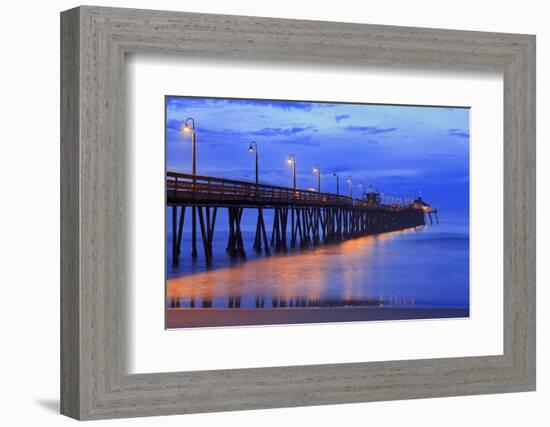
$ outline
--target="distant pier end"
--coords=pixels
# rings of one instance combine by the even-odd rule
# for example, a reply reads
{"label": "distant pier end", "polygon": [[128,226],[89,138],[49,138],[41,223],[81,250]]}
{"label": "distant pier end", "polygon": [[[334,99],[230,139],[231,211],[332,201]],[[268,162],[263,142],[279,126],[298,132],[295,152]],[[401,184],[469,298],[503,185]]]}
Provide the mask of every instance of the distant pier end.
{"label": "distant pier end", "polygon": [[421,197],[419,197],[414,201],[414,205],[416,209],[422,209],[425,215],[428,215],[430,222],[430,224],[433,224],[432,214],[434,214],[436,221],[437,224],[439,224],[438,219],[438,213],[437,209],[432,206],[424,201],[423,201]]}

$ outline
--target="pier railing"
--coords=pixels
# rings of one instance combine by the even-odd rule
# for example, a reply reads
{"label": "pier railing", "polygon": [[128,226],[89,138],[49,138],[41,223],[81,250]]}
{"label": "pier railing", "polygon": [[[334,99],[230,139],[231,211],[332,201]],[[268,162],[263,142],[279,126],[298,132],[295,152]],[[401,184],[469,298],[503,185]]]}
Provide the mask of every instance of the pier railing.
{"label": "pier railing", "polygon": [[249,205],[253,206],[268,205],[340,207],[382,208],[386,210],[400,210],[409,206],[400,205],[381,205],[368,200],[354,199],[348,196],[310,190],[296,189],[280,186],[221,178],[180,173],[169,170],[166,174],[166,190],[169,204],[182,202],[195,203],[202,203],[207,202],[211,203]]}
{"label": "pier railing", "polygon": [[323,205],[346,206],[353,204],[353,200],[349,197],[327,193],[270,185],[228,179],[171,172],[167,172],[166,186],[168,197],[177,200],[185,199],[191,201],[213,201],[260,204],[311,205]]}

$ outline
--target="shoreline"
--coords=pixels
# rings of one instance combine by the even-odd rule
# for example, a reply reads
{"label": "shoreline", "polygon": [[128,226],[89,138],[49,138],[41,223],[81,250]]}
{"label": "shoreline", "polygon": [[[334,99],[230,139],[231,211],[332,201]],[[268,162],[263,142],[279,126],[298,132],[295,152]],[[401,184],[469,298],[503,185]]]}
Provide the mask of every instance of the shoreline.
{"label": "shoreline", "polygon": [[172,329],[205,327],[234,326],[280,325],[343,322],[436,319],[461,318],[469,318],[469,308],[437,308],[353,307],[337,307],[335,308],[272,308],[268,309],[246,308],[231,309],[221,308],[167,308],[165,315],[165,329]]}

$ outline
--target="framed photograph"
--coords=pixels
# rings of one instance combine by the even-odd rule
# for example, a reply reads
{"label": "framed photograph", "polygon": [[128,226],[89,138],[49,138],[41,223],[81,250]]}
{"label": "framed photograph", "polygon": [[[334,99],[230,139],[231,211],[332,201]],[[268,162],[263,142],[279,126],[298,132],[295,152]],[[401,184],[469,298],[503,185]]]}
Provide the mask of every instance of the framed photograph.
{"label": "framed photograph", "polygon": [[[166,223],[167,270],[166,293],[166,328],[190,327],[469,317],[469,107],[382,105],[325,102],[166,96]],[[438,210],[443,204],[446,221],[439,225]],[[197,173],[197,146],[201,148],[199,168],[208,172]],[[424,199],[424,194],[437,200],[437,208]],[[446,276],[444,288],[440,276]]]}
{"label": "framed photograph", "polygon": [[62,124],[61,413],[79,419],[98,419],[535,390],[535,36],[94,7],[84,6],[61,13],[61,118]]}

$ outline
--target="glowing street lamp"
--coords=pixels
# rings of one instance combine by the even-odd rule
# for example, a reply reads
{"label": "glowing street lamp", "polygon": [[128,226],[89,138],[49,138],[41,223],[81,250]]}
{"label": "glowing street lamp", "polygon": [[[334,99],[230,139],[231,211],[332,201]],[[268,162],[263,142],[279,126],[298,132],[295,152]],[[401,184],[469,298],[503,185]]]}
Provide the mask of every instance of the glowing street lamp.
{"label": "glowing street lamp", "polygon": [[196,176],[196,141],[195,122],[193,118],[190,117],[186,119],[182,129],[184,133],[188,133],[191,132],[192,142],[192,174]]}
{"label": "glowing street lamp", "polygon": [[[194,190],[196,171],[196,140],[195,125],[195,121],[192,117],[188,117],[185,121],[182,130],[185,134],[191,132],[192,146],[192,164],[193,186],[193,190]],[[196,208],[194,205],[192,208],[192,258],[197,258],[196,239]]]}
{"label": "glowing street lamp", "polygon": [[349,186],[350,195],[349,197],[353,199],[352,182],[352,178],[350,175],[347,179],[347,182]]}
{"label": "glowing street lamp", "polygon": [[361,198],[363,198],[364,192],[364,185],[363,183],[359,183],[358,186],[360,189],[360,194]]}
{"label": "glowing street lamp", "polygon": [[336,193],[338,197],[339,193],[339,175],[335,172],[334,171],[333,176],[337,177],[336,178],[336,187],[337,191]]}
{"label": "glowing street lamp", "polygon": [[313,171],[317,176],[317,191],[319,192],[321,191],[320,180],[320,168],[318,164],[314,166]]}
{"label": "glowing street lamp", "polygon": [[258,150],[256,141],[252,141],[249,146],[248,151],[250,152],[254,152],[255,154],[255,180],[257,186],[259,181],[258,162]]}
{"label": "glowing street lamp", "polygon": [[290,154],[287,159],[287,162],[289,166],[292,166],[293,170],[293,189],[296,190],[296,163],[295,156],[292,154]]}
{"label": "glowing street lamp", "polygon": [[[294,154],[289,154],[287,160],[287,164],[293,167],[293,186],[294,192],[293,197],[296,197],[296,162]],[[292,207],[291,210],[291,247],[295,247],[296,241],[296,233],[294,213],[294,207]]]}

